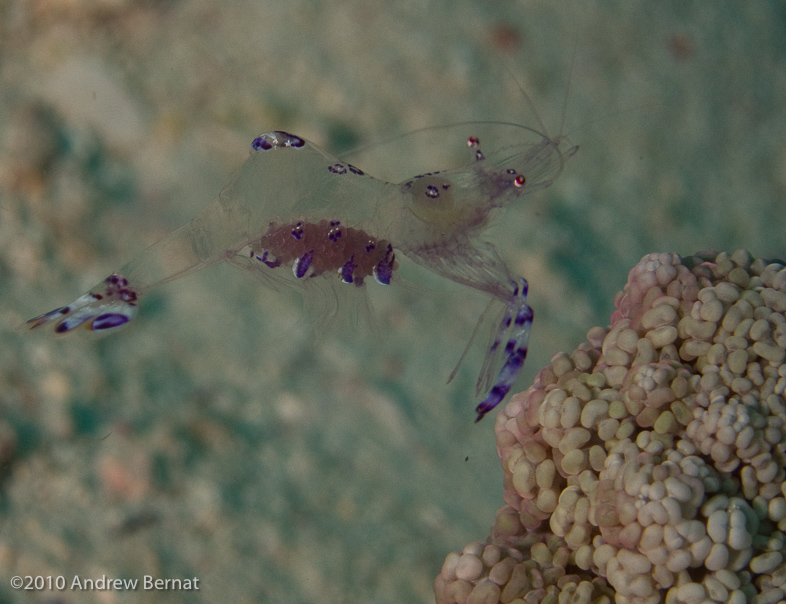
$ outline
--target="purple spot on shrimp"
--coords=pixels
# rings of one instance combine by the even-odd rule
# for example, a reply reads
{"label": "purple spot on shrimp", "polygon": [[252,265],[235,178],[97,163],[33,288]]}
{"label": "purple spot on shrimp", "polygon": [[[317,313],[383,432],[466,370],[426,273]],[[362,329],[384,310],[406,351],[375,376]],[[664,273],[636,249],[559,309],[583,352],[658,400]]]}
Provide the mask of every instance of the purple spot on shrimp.
{"label": "purple spot on shrimp", "polygon": [[133,303],[137,298],[136,292],[130,289],[122,289],[117,292],[120,299],[126,302]]}
{"label": "purple spot on shrimp", "polygon": [[486,414],[492,410],[503,400],[510,390],[512,385],[500,384],[494,386],[485,399],[477,406],[475,410],[478,415],[474,422],[478,423]]}
{"label": "purple spot on shrimp", "polygon": [[305,275],[313,260],[314,252],[313,250],[310,250],[304,254],[300,258],[296,259],[293,265],[293,273],[297,278],[301,278]]}
{"label": "purple spot on shrimp", "polygon": [[365,247],[365,252],[370,253],[376,249],[376,242],[372,240],[369,240]]}
{"label": "purple spot on shrimp", "polygon": [[364,172],[360,169],[356,167],[351,164],[347,164],[347,166],[350,172],[357,175],[364,175]]}
{"label": "purple spot on shrimp", "polygon": [[475,422],[480,421],[484,416],[498,405],[503,400],[510,390],[524,363],[527,355],[527,348],[523,346],[517,349],[509,355],[501,371],[497,382],[483,401],[477,406],[475,410],[478,414]]}
{"label": "purple spot on shrimp", "polygon": [[436,187],[432,185],[428,185],[425,191],[425,195],[430,198],[438,198],[439,196],[439,191]]}
{"label": "purple spot on shrimp", "polygon": [[343,235],[343,230],[339,227],[333,227],[328,233],[328,237],[329,241],[333,242],[337,242]]}
{"label": "purple spot on shrimp", "polygon": [[252,141],[251,147],[252,151],[268,151],[272,149],[274,145],[270,142],[267,135],[263,135],[256,138]]}
{"label": "purple spot on shrimp", "polygon": [[94,331],[98,331],[118,327],[130,321],[127,315],[116,313],[107,313],[98,316],[93,321],[90,328]]}
{"label": "purple spot on shrimp", "polygon": [[478,161],[483,160],[485,156],[484,156],[483,152],[478,149],[475,154],[476,160]]}
{"label": "purple spot on shrimp", "polygon": [[340,270],[340,274],[343,282],[346,283],[353,283],[353,273],[357,265],[354,261],[355,258],[353,254]]}
{"label": "purple spot on shrimp", "polygon": [[296,135],[290,133],[284,132],[276,132],[282,134],[285,138],[284,144],[289,147],[298,148],[303,147],[305,143],[304,139]]}
{"label": "purple spot on shrimp", "polygon": [[77,327],[92,318],[89,314],[88,316],[76,317],[70,317],[66,318],[57,325],[54,330],[57,333],[64,333],[73,329]]}
{"label": "purple spot on shrimp", "polygon": [[515,323],[517,326],[521,326],[527,323],[531,323],[534,317],[534,312],[528,305],[518,313],[516,317]]}
{"label": "purple spot on shrimp", "polygon": [[300,240],[303,236],[304,232],[304,226],[302,222],[298,222],[291,230],[292,237],[296,239],[296,240]]}
{"label": "purple spot on shrimp", "polygon": [[341,163],[337,163],[330,166],[328,166],[328,170],[333,173],[341,175],[346,173],[347,171],[346,167],[342,164]]}
{"label": "purple spot on shrimp", "polygon": [[389,285],[392,276],[393,266],[395,259],[395,255],[392,248],[392,245],[388,244],[385,255],[373,269],[374,277],[380,284]]}
{"label": "purple spot on shrimp", "polygon": [[269,253],[266,249],[262,255],[255,255],[252,250],[252,257],[256,257],[257,260],[265,264],[271,268],[276,268],[282,264],[282,259],[278,258],[272,261],[268,260]]}

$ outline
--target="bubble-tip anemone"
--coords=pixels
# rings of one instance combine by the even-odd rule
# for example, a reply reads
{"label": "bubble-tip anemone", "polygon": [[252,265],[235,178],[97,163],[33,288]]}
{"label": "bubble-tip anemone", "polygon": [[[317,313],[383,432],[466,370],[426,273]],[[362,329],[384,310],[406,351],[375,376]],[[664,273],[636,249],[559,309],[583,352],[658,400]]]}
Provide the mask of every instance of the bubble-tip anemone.
{"label": "bubble-tip anemone", "polygon": [[459,553],[450,553],[434,583],[437,604],[553,603],[688,604],[713,603],[777,603],[786,597],[784,547],[786,524],[786,272],[783,262],[755,259],[745,250],[731,254],[701,253],[688,258],[666,253],[646,255],[630,272],[624,291],[617,294],[609,328],[593,327],[576,351],[556,354],[527,390],[513,397],[496,418],[497,447],[504,471],[504,499],[487,542],[470,544]]}

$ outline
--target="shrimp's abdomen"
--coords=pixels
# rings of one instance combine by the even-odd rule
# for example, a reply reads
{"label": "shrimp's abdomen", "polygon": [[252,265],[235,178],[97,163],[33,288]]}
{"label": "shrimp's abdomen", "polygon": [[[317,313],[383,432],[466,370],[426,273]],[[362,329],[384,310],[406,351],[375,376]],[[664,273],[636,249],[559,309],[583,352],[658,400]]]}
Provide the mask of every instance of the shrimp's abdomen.
{"label": "shrimp's abdomen", "polygon": [[252,247],[252,255],[272,269],[282,265],[291,266],[296,278],[333,273],[338,275],[345,283],[354,283],[359,286],[363,284],[365,278],[373,275],[379,283],[388,284],[396,265],[392,246],[386,239],[379,240],[363,230],[345,226],[339,220],[322,220],[317,223],[302,221],[291,222],[282,225],[271,223],[266,234]]}

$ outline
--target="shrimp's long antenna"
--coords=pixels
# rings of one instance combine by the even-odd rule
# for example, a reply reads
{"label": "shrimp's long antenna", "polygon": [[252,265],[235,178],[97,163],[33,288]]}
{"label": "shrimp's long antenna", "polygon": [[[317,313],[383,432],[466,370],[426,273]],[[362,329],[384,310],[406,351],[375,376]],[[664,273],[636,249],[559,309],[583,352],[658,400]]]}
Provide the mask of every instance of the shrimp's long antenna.
{"label": "shrimp's long antenna", "polygon": [[562,110],[559,129],[558,140],[562,138],[567,118],[567,110],[571,92],[573,76],[578,50],[577,44],[574,44],[571,61],[566,84]]}
{"label": "shrimp's long antenna", "polygon": [[[559,144],[563,136],[567,115],[568,105],[571,91],[571,87],[578,49],[577,44],[574,44],[570,66],[568,73],[558,133],[556,138],[552,141]],[[505,63],[505,68],[515,83],[522,95],[529,110],[534,116],[541,133],[551,139],[548,129],[539,112],[537,106],[509,65]]]}
{"label": "shrimp's long antenna", "polygon": [[547,136],[548,134],[548,130],[533,99],[526,91],[524,87],[516,76],[510,66],[506,62],[505,68],[515,83],[522,95],[529,110],[535,116],[540,133]]}

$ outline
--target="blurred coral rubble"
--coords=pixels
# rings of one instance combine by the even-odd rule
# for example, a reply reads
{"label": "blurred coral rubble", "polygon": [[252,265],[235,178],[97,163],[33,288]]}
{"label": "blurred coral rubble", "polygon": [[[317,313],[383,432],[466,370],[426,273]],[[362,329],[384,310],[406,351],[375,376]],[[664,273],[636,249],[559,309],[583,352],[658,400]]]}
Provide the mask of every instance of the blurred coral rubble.
{"label": "blurred coral rubble", "polygon": [[783,554],[786,525],[786,400],[786,269],[783,262],[756,259],[744,249],[731,253],[702,253],[686,258],[666,253],[646,255],[630,272],[624,291],[617,294],[609,328],[594,327],[574,352],[556,354],[527,390],[513,397],[496,418],[497,447],[504,471],[504,501],[486,543],[473,543],[448,556],[434,584],[437,603],[641,603],[694,604],[710,602],[780,602],[786,592],[786,565]]}

